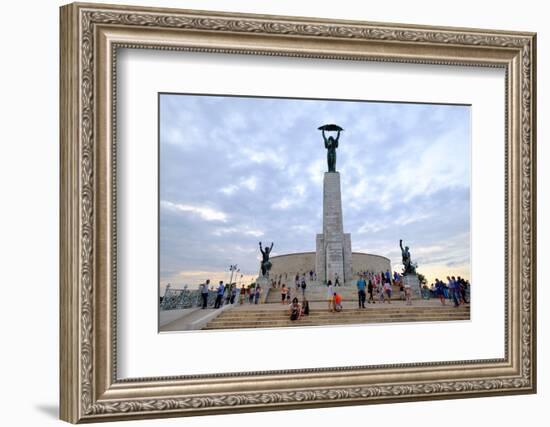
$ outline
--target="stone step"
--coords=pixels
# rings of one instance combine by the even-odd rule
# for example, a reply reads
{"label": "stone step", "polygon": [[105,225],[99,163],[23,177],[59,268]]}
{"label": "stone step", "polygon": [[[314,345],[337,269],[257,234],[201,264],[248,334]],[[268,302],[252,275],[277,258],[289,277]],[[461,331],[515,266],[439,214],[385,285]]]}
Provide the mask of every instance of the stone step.
{"label": "stone step", "polygon": [[[427,310],[425,311],[399,311],[381,310],[377,311],[365,309],[361,311],[357,309],[353,310],[348,309],[338,313],[341,317],[372,316],[417,316],[444,315],[469,314],[469,310],[441,311],[434,310],[432,311]],[[279,317],[285,317],[288,312],[286,311],[276,311],[278,312],[266,313],[230,313],[218,317],[218,319],[252,319],[275,319]],[[335,313],[327,311],[317,312],[310,312],[309,317],[322,317],[331,316]]]}
{"label": "stone step", "polygon": [[[447,310],[468,309],[470,304],[460,305],[457,309],[453,306],[452,302],[445,305],[440,304],[439,301],[435,301],[420,302],[413,302],[410,306],[403,302],[382,303],[377,301],[375,304],[365,302],[367,309],[374,310]],[[287,303],[283,304],[279,303],[251,304],[235,305],[235,310],[245,312],[266,312],[279,311],[287,308],[289,304]],[[344,300],[344,308],[357,309],[357,301]],[[320,303],[315,303],[316,307],[315,310],[321,310],[317,307],[325,308],[326,302],[324,301]]]}
{"label": "stone step", "polygon": [[[303,317],[300,321],[303,325],[312,324],[320,325],[350,323],[396,322],[466,320],[470,318],[469,306],[456,308],[442,307],[402,307],[394,309],[390,308],[383,308],[376,310],[367,308],[363,310],[357,309],[345,309],[341,312],[335,313],[322,310],[312,310],[309,316]],[[267,311],[251,310],[235,310],[224,313],[216,319],[208,323],[207,327],[215,329],[234,327],[265,327],[284,326],[292,323],[288,317],[288,312],[284,309]]]}
{"label": "stone step", "polygon": [[428,318],[424,317],[402,317],[404,318],[388,317],[356,318],[347,319],[339,318],[332,318],[328,324],[326,320],[316,320],[304,318],[297,321],[283,320],[260,322],[254,322],[216,323],[209,323],[204,329],[229,329],[252,328],[273,328],[277,327],[306,326],[316,326],[337,325],[352,324],[383,323],[404,323],[434,321],[450,321],[469,320],[469,315],[462,315],[464,316],[446,317],[436,316]]}
{"label": "stone step", "polygon": [[[400,313],[392,312],[386,313],[378,311],[379,312],[350,312],[343,311],[336,314],[344,318],[357,317],[403,317],[412,316],[416,317],[423,316],[443,316],[447,315],[452,316],[468,314],[470,313],[467,311],[445,312],[408,312]],[[267,320],[287,317],[288,313],[286,311],[281,313],[275,313],[271,316],[265,315],[243,315],[233,314],[226,316],[220,316],[214,320],[219,321],[224,320],[244,319]],[[322,313],[310,313],[309,318],[323,318],[333,316],[334,312],[327,311]]]}
{"label": "stone step", "polygon": [[[470,312],[469,306],[461,306],[456,308],[452,306],[430,307],[420,307],[392,304],[367,304],[365,309],[345,307],[340,315],[350,315],[356,313],[385,313],[390,314],[395,313],[399,314],[406,313],[421,313]],[[224,313],[224,317],[229,316],[253,316],[251,315],[270,317],[279,314],[286,313],[289,307],[285,305],[281,305],[279,309],[275,307],[263,310],[260,308],[238,308]],[[314,315],[320,313],[327,313],[328,309],[315,308],[310,310],[310,315]]]}
{"label": "stone step", "polygon": [[[354,324],[377,323],[392,323],[399,322],[403,323],[414,322],[439,322],[454,321],[469,320],[469,316],[461,316],[463,317],[443,318],[438,317],[428,318],[380,318],[358,319],[333,319],[328,324],[326,320],[301,319],[300,322],[304,325],[319,325]],[[206,328],[213,329],[222,329],[235,327],[250,328],[264,328],[282,326],[292,323],[290,320],[278,320],[280,321],[260,322],[244,322],[218,323],[208,324]]]}

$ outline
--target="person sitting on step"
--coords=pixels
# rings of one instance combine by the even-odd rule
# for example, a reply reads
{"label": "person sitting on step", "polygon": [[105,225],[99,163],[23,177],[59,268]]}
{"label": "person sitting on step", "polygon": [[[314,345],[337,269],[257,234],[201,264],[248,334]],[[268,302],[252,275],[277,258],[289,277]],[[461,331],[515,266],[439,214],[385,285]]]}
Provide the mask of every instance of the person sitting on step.
{"label": "person sitting on step", "polygon": [[290,320],[293,321],[299,320],[300,317],[302,312],[302,307],[298,300],[299,299],[295,297],[289,307]]}
{"label": "person sitting on step", "polygon": [[342,306],[342,299],[341,295],[335,292],[334,293],[333,299],[334,303],[334,308],[336,312],[338,312],[342,311],[343,307]]}
{"label": "person sitting on step", "polygon": [[310,312],[309,302],[304,296],[302,303],[302,315],[308,316]]}

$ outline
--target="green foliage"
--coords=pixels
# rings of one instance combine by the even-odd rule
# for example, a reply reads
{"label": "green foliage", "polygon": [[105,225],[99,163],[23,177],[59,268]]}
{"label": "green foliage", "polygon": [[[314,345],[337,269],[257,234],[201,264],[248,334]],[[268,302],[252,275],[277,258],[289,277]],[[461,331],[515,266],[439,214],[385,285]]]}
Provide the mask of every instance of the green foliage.
{"label": "green foliage", "polygon": [[419,281],[421,285],[425,285],[427,284],[427,280],[426,277],[422,274],[417,272],[417,274]]}

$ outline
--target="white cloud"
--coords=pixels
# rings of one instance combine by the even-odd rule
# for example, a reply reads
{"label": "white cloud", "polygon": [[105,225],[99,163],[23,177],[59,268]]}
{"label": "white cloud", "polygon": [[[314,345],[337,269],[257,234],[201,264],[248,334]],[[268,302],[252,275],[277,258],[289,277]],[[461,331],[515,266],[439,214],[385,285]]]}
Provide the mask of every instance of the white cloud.
{"label": "white cloud", "polygon": [[299,224],[300,225],[293,225],[290,227],[292,231],[297,233],[304,234],[310,234],[310,236],[315,236],[315,231],[312,226],[307,225],[303,225]]}
{"label": "white cloud", "polygon": [[239,113],[236,111],[232,111],[224,116],[223,122],[226,128],[231,129],[232,132],[241,131],[247,127],[248,122],[244,115]]}
{"label": "white cloud", "polygon": [[248,236],[259,237],[263,236],[265,233],[261,230],[249,227],[250,226],[237,226],[233,227],[218,228],[211,233],[216,236],[221,236],[225,234],[239,234]]}
{"label": "white cloud", "polygon": [[252,148],[247,146],[241,146],[240,149],[240,155],[239,157],[243,160],[247,160],[259,164],[270,164],[279,167],[284,167],[284,160],[278,154],[278,153],[271,149]]}
{"label": "white cloud", "polygon": [[240,188],[236,185],[234,185],[232,184],[221,188],[220,191],[225,194],[227,195],[231,195]]}
{"label": "white cloud", "polygon": [[209,207],[202,206],[198,206],[187,204],[174,203],[169,201],[162,200],[160,203],[161,207],[165,208],[169,210],[180,212],[189,212],[195,214],[199,216],[203,219],[207,221],[216,221],[227,222],[227,214],[222,211],[216,210]]}
{"label": "white cloud", "polygon": [[313,161],[307,166],[306,171],[312,183],[322,190],[322,187],[317,186],[322,185],[323,181],[324,173],[327,169],[326,157],[321,159],[317,159]]}
{"label": "white cloud", "polygon": [[257,178],[254,176],[250,176],[241,180],[241,185],[251,191],[255,191],[257,187]]}
{"label": "white cloud", "polygon": [[304,195],[306,190],[306,186],[303,184],[298,184],[294,186],[293,191],[297,196],[302,196]]}
{"label": "white cloud", "polygon": [[367,222],[358,228],[357,233],[361,234],[372,233],[376,233],[387,228],[388,228],[388,224],[382,222],[377,221],[373,222]]}
{"label": "white cloud", "polygon": [[282,210],[286,210],[292,207],[292,206],[297,202],[286,197],[283,197],[283,198],[277,201],[271,205],[272,210],[273,209]]}

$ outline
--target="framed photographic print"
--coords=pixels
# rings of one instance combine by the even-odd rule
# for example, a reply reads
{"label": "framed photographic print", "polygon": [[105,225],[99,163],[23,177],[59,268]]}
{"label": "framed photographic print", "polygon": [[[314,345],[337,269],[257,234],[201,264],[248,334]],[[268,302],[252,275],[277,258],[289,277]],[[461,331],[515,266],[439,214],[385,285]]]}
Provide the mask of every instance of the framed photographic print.
{"label": "framed photographic print", "polygon": [[536,392],[536,332],[535,33],[526,33],[107,5],[73,4],[61,7],[61,352],[61,418],[72,423],[85,422],[527,393]]}

